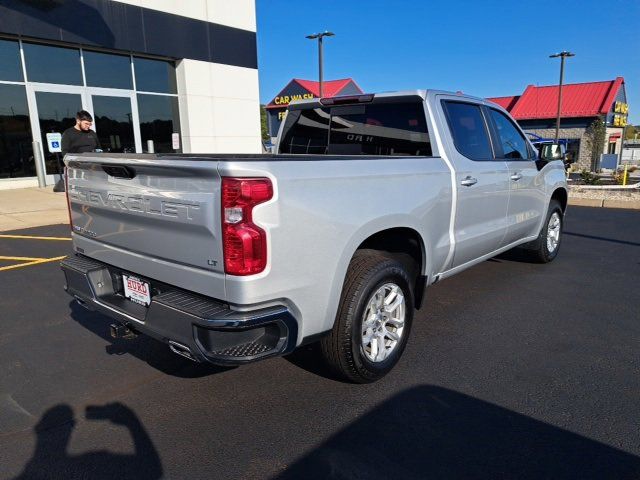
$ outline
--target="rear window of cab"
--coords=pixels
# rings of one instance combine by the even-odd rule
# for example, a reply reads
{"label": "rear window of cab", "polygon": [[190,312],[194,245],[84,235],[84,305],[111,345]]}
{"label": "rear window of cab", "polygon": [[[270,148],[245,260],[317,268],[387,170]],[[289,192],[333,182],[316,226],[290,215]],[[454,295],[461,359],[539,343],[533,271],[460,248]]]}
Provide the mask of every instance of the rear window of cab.
{"label": "rear window of cab", "polygon": [[287,114],[280,144],[280,153],[303,154],[396,156],[432,156],[432,151],[425,116],[423,103],[419,101],[401,103],[380,103],[345,105],[299,110],[290,110]]}

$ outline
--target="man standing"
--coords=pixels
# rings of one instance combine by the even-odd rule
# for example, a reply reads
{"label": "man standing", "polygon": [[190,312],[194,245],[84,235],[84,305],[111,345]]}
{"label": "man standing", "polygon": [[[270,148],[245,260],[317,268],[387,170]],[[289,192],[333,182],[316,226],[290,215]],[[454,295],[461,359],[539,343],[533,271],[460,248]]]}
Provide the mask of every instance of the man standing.
{"label": "man standing", "polygon": [[[75,126],[71,127],[63,132],[61,149],[63,155],[70,153],[76,153],[93,152],[101,148],[97,134],[91,128],[93,121],[91,114],[84,109],[76,113],[76,122]],[[62,174],[60,179],[54,187],[54,192],[63,192],[65,189]]]}
{"label": "man standing", "polygon": [[97,134],[91,128],[93,122],[93,118],[89,112],[82,110],[76,114],[76,125],[65,130],[62,136],[62,143],[61,148],[63,154],[70,153],[77,153],[92,152],[100,148],[100,143]]}

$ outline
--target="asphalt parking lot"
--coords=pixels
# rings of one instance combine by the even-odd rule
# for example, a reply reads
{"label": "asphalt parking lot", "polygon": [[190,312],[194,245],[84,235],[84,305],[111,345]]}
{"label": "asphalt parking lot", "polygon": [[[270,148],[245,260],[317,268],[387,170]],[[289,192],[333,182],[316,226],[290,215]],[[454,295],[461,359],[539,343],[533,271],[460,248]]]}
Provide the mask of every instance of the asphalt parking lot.
{"label": "asphalt parking lot", "polygon": [[[395,371],[374,385],[349,385],[332,380],[316,360],[311,346],[291,355],[233,369],[198,366],[169,352],[165,346],[141,336],[131,341],[110,339],[108,331],[109,319],[74,305],[63,291],[63,276],[56,259],[69,253],[70,241],[0,237],[0,478],[257,478],[289,479],[306,478],[367,479],[386,478],[594,478],[640,479],[640,309],[637,302],[640,283],[640,212],[570,207],[560,256],[550,265],[529,264],[512,253],[486,262],[430,288],[426,307],[418,313],[407,350]],[[68,227],[54,226],[9,233],[15,235],[69,237]]]}

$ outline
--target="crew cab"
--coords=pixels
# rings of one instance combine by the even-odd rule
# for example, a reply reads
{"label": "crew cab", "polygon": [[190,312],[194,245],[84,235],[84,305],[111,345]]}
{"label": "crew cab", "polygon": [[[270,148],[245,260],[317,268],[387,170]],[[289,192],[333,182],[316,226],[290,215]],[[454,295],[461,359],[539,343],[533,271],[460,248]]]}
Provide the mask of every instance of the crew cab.
{"label": "crew cab", "polygon": [[479,98],[441,91],[411,91],[306,100],[291,104],[280,131],[275,154],[68,154],[65,159],[74,254],[62,262],[67,292],[81,304],[113,318],[112,335],[126,337],[144,333],[168,344],[172,351],[200,363],[239,364],[289,353],[303,344],[319,341],[323,358],[342,378],[355,382],[372,382],[389,372],[401,356],[409,337],[415,310],[423,307],[425,287],[517,246],[539,262],[550,262],[558,255],[568,191],[558,148],[537,152],[512,117],[499,106]]}

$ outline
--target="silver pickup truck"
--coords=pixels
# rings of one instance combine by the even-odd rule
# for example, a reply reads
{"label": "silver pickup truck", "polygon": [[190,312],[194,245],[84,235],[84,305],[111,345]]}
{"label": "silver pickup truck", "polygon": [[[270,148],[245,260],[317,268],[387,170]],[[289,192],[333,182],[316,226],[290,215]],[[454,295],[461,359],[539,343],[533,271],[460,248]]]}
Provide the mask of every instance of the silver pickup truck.
{"label": "silver pickup truck", "polygon": [[415,91],[308,100],[291,105],[281,128],[276,154],[251,155],[139,154],[68,154],[65,159],[74,254],[62,262],[67,292],[83,305],[114,318],[111,335],[128,338],[142,332],[168,344],[174,352],[199,362],[239,364],[292,352],[297,346],[317,341],[325,361],[342,377],[352,382],[371,382],[383,376],[397,363],[407,343],[415,310],[422,306],[426,287],[509,249],[520,246],[537,262],[551,262],[559,251],[567,194],[563,164],[553,144],[538,153],[506,111],[483,99],[440,91]]}

